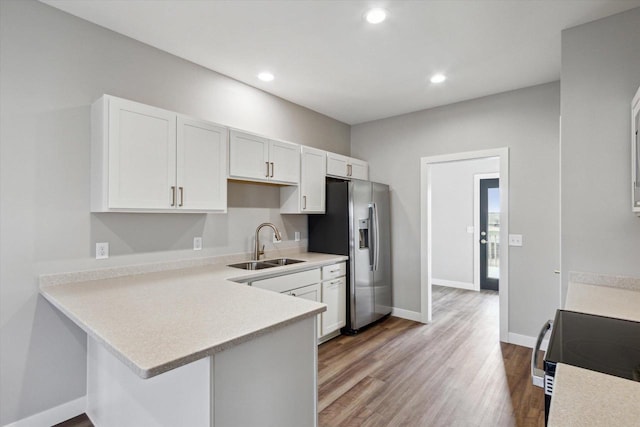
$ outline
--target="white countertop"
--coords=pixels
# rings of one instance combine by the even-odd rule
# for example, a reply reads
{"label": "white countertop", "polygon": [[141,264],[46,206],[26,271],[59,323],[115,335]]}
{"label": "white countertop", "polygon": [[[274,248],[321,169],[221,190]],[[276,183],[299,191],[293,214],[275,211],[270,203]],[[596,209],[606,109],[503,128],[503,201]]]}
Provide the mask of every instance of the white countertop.
{"label": "white countertop", "polygon": [[569,284],[565,306],[566,310],[617,318],[636,321],[640,321],[640,291],[636,291],[629,289],[572,282]]}
{"label": "white countertop", "polygon": [[[41,294],[142,378],[148,378],[210,355],[273,330],[327,310],[323,304],[252,287],[242,283],[255,279],[314,268],[345,260],[345,256],[310,253],[298,253],[293,257],[307,262],[265,270],[249,271],[218,265],[210,265],[129,275],[122,275],[118,268],[101,271],[51,275],[41,278]],[[92,281],[87,278],[111,276]],[[131,267],[124,267],[124,271],[136,271]],[[142,265],[138,271],[146,271]]]}
{"label": "white countertop", "polygon": [[548,427],[608,427],[612,426],[621,427],[640,426],[640,382],[636,382],[560,363],[557,367],[549,418]]}
{"label": "white countertop", "polygon": [[[548,427],[631,426],[640,426],[640,382],[634,381],[559,363],[556,370]],[[640,278],[597,275],[588,273],[571,273],[565,306],[566,310],[636,321],[640,321]]]}

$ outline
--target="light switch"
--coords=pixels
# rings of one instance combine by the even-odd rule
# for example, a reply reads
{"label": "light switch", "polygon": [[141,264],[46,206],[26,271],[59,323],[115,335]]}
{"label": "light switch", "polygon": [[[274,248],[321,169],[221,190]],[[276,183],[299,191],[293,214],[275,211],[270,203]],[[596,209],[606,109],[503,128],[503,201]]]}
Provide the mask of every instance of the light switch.
{"label": "light switch", "polygon": [[518,234],[510,234],[509,237],[509,246],[519,246],[517,247],[523,246],[523,236]]}

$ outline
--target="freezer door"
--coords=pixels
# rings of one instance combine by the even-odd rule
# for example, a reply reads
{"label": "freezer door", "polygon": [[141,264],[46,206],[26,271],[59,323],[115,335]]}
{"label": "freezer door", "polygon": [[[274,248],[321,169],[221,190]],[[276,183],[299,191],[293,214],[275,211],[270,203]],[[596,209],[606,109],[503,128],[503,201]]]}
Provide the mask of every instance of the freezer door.
{"label": "freezer door", "polygon": [[391,312],[392,306],[391,269],[391,256],[390,209],[390,198],[388,185],[373,183],[373,196],[372,203],[374,207],[372,224],[374,252],[373,261],[373,279],[374,309],[373,320],[376,320]]}
{"label": "freezer door", "polygon": [[350,309],[349,328],[356,330],[370,323],[374,320],[373,269],[372,265],[371,240],[371,222],[370,213],[371,209],[372,188],[370,182],[353,180],[349,184],[350,247],[351,276],[349,298]]}

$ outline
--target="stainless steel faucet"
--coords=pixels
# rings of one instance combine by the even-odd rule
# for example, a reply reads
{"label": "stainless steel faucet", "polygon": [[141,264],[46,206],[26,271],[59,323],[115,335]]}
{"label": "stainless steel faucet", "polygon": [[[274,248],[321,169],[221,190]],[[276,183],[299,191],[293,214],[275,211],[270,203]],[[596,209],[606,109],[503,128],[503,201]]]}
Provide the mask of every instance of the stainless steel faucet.
{"label": "stainless steel faucet", "polygon": [[277,241],[281,241],[282,239],[281,235],[279,231],[275,225],[271,223],[261,223],[256,229],[255,243],[254,258],[256,260],[260,260],[260,256],[264,254],[264,244],[261,249],[259,239],[259,233],[262,228],[267,226],[272,228],[274,231],[275,237]]}

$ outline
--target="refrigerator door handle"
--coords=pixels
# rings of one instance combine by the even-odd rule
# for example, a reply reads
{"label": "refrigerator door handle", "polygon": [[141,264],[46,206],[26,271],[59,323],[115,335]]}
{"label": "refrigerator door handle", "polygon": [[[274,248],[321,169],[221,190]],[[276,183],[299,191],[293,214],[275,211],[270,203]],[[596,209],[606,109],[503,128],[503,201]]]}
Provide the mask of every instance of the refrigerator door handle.
{"label": "refrigerator door handle", "polygon": [[377,235],[373,235],[373,231],[374,229],[373,224],[373,220],[375,209],[375,204],[368,204],[369,212],[369,267],[372,272],[374,269],[374,256],[377,246]]}
{"label": "refrigerator door handle", "polygon": [[373,271],[377,271],[379,263],[379,237],[380,233],[379,224],[379,218],[377,206],[374,202],[373,206],[374,220],[374,227],[375,231],[374,240],[374,256]]}

